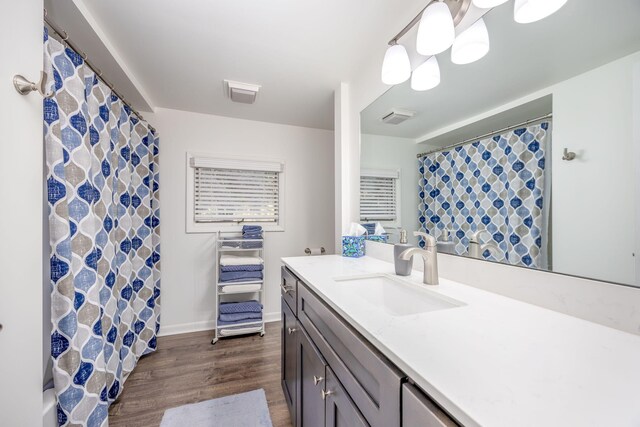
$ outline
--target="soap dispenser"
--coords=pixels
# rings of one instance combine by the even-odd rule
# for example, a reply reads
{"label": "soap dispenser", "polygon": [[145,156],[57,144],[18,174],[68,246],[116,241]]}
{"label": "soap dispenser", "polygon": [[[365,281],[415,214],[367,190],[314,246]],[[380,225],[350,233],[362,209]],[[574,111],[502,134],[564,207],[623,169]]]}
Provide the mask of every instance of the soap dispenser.
{"label": "soap dispenser", "polygon": [[412,247],[412,245],[408,244],[407,237],[407,232],[403,229],[400,233],[400,242],[394,245],[394,257],[395,269],[396,275],[403,276],[408,276],[411,274],[412,266],[412,257],[408,260],[404,260],[400,258],[400,255],[407,249]]}
{"label": "soap dispenser", "polygon": [[440,235],[440,239],[437,243],[437,248],[438,252],[442,253],[451,254],[455,254],[455,244],[451,238],[451,235],[449,229],[445,228]]}

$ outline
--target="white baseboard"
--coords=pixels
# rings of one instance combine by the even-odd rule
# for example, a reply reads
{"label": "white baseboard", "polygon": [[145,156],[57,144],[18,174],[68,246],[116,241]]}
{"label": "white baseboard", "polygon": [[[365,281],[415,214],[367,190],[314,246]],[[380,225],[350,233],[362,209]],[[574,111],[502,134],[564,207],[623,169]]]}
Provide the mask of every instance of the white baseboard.
{"label": "white baseboard", "polygon": [[[158,335],[159,337],[188,333],[212,330],[215,328],[215,320],[206,320],[208,321],[203,321],[170,325],[161,325]],[[266,323],[281,321],[281,312],[274,312],[272,313],[264,313],[263,318]]]}

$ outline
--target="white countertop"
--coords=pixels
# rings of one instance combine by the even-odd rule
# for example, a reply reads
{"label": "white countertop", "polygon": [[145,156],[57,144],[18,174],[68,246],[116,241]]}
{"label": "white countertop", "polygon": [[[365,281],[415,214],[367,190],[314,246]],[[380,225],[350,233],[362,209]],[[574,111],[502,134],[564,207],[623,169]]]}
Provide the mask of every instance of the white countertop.
{"label": "white countertop", "polygon": [[[362,300],[354,299],[343,283],[334,281],[336,277],[353,276],[375,273],[394,273],[393,264],[368,257],[354,259],[334,256],[284,258],[283,262],[335,310],[444,408],[466,426],[545,426],[598,426],[640,426],[640,337],[444,279],[430,290],[462,302],[467,305],[450,309],[398,317],[392,316],[382,309]],[[423,273],[414,273],[408,280],[421,284]]]}

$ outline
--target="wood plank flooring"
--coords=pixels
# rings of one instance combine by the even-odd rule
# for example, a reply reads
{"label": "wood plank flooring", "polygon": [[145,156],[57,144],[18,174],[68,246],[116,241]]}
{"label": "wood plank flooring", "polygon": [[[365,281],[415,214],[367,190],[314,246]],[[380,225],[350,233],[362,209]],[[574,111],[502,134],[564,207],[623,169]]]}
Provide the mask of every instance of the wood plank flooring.
{"label": "wood plank flooring", "polygon": [[158,338],[158,350],[154,353],[143,357],[125,383],[124,390],[118,400],[113,403],[109,411],[109,426],[114,427],[159,427],[165,409],[262,388],[265,390],[271,416],[274,427],[291,427],[290,417],[280,383],[281,371],[280,322],[267,323],[265,336],[254,335],[221,339],[215,345],[211,345],[212,331],[206,331]]}

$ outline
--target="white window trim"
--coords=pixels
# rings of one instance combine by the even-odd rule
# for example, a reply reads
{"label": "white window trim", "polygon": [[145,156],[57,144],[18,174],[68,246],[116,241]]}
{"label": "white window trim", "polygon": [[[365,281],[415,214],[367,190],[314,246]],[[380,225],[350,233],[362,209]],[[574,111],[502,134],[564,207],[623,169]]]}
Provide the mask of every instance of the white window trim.
{"label": "white window trim", "polygon": [[280,169],[279,178],[279,215],[277,225],[271,222],[267,223],[251,222],[251,225],[262,225],[264,232],[285,232],[285,162],[275,160],[253,159],[234,157],[229,156],[223,158],[204,153],[194,153],[186,152],[186,233],[241,232],[243,224],[219,223],[197,223],[194,218],[195,172],[195,167],[213,167],[235,169],[260,170],[269,170]]}
{"label": "white window trim", "polygon": [[360,222],[380,222],[381,225],[386,228],[397,228],[401,227],[402,219],[401,204],[401,169],[394,170],[386,169],[362,168],[360,172],[360,177],[364,176],[394,178],[396,186],[396,221],[376,221],[378,220],[365,221],[358,215]]}

